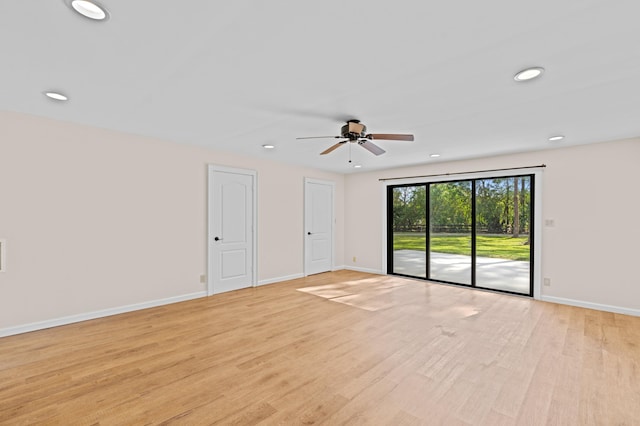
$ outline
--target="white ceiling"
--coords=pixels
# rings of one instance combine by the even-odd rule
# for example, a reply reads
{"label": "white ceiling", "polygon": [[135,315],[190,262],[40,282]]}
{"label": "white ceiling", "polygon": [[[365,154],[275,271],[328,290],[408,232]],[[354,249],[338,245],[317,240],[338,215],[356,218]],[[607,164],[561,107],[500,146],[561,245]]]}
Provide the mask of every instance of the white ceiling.
{"label": "white ceiling", "polygon": [[[640,0],[541,0],[534,2],[499,0],[443,2],[419,0],[226,1],[102,0],[112,17],[106,22],[93,22],[74,13],[63,0],[4,0],[0,2],[0,108],[100,127],[293,163],[343,173],[354,172],[348,163],[349,149],[343,147],[326,156],[317,155],[336,141],[330,139],[297,141],[296,136],[338,135],[342,117],[359,118],[372,133],[414,133],[416,142],[376,141],[387,153],[378,157],[351,143],[353,160],[363,165],[362,171],[414,164],[543,149],[553,146],[547,137],[559,133],[567,138],[556,145],[582,144],[640,136]],[[543,78],[527,83],[514,83],[513,74],[529,65],[545,67]],[[62,104],[45,98],[41,92],[54,89],[68,94],[70,101]],[[261,144],[274,143],[277,149],[265,152]],[[437,160],[428,157],[432,152],[443,155]]]}

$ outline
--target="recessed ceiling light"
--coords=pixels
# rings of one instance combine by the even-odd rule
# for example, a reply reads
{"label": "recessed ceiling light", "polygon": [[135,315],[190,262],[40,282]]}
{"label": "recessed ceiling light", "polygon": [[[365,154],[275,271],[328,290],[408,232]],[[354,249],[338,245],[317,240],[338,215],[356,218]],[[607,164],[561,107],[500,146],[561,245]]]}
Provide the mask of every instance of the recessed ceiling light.
{"label": "recessed ceiling light", "polygon": [[58,92],[55,92],[49,91],[44,93],[45,95],[46,96],[52,99],[59,101],[66,101],[68,100],[68,96],[65,95]]}
{"label": "recessed ceiling light", "polygon": [[551,141],[558,141],[564,139],[565,136],[561,135],[554,135],[556,136],[549,137],[548,140]]}
{"label": "recessed ceiling light", "polygon": [[514,79],[516,82],[520,82],[527,81],[540,77],[544,72],[544,68],[540,67],[530,67],[519,72],[515,74]]}
{"label": "recessed ceiling light", "polygon": [[91,19],[100,21],[105,20],[108,16],[106,9],[92,1],[84,0],[72,0],[70,4],[73,9],[78,13],[86,17]]}
{"label": "recessed ceiling light", "polygon": [[431,158],[435,158],[440,157],[440,154],[435,153],[430,155]]}
{"label": "recessed ceiling light", "polygon": [[357,164],[352,167],[356,168],[360,168],[363,166],[361,165]]}
{"label": "recessed ceiling light", "polygon": [[274,149],[275,147],[275,145],[269,144],[265,144],[261,146],[265,149]]}

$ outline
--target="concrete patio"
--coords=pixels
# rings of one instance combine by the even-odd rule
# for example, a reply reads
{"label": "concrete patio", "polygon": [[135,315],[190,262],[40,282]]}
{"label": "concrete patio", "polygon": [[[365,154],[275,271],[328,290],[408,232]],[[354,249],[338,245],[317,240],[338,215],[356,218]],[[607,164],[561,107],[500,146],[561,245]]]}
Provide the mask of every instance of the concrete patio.
{"label": "concrete patio", "polygon": [[[529,294],[529,288],[530,266],[529,262],[485,257],[477,257],[476,286],[481,287],[525,294]],[[471,256],[431,252],[431,279],[470,285],[471,281]],[[424,251],[410,250],[395,250],[394,255],[394,273],[425,278],[427,277],[426,270],[426,255]]]}

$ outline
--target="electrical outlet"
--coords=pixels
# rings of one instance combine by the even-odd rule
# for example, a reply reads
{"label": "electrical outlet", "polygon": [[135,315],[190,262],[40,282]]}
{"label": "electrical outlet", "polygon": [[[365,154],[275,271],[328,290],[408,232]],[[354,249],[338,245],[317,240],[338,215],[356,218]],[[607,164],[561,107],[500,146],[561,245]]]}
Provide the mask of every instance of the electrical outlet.
{"label": "electrical outlet", "polygon": [[353,256],[353,260],[352,258],[354,264],[355,262],[356,264],[356,256]]}
{"label": "electrical outlet", "polygon": [[206,283],[206,275],[200,275],[200,283]]}
{"label": "electrical outlet", "polygon": [[551,286],[551,282],[550,278],[544,278],[543,281],[543,285],[547,287],[550,287]]}
{"label": "electrical outlet", "polygon": [[545,219],[544,223],[546,227],[555,227],[555,220],[553,219]]}

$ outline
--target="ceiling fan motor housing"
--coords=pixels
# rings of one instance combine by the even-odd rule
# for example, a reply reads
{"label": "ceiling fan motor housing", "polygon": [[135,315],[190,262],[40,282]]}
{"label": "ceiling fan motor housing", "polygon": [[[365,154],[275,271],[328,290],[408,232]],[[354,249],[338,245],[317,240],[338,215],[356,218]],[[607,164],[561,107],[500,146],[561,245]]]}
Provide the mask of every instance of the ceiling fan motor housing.
{"label": "ceiling fan motor housing", "polygon": [[341,128],[341,134],[342,136],[351,140],[356,140],[365,136],[366,126],[358,122],[350,121]]}

